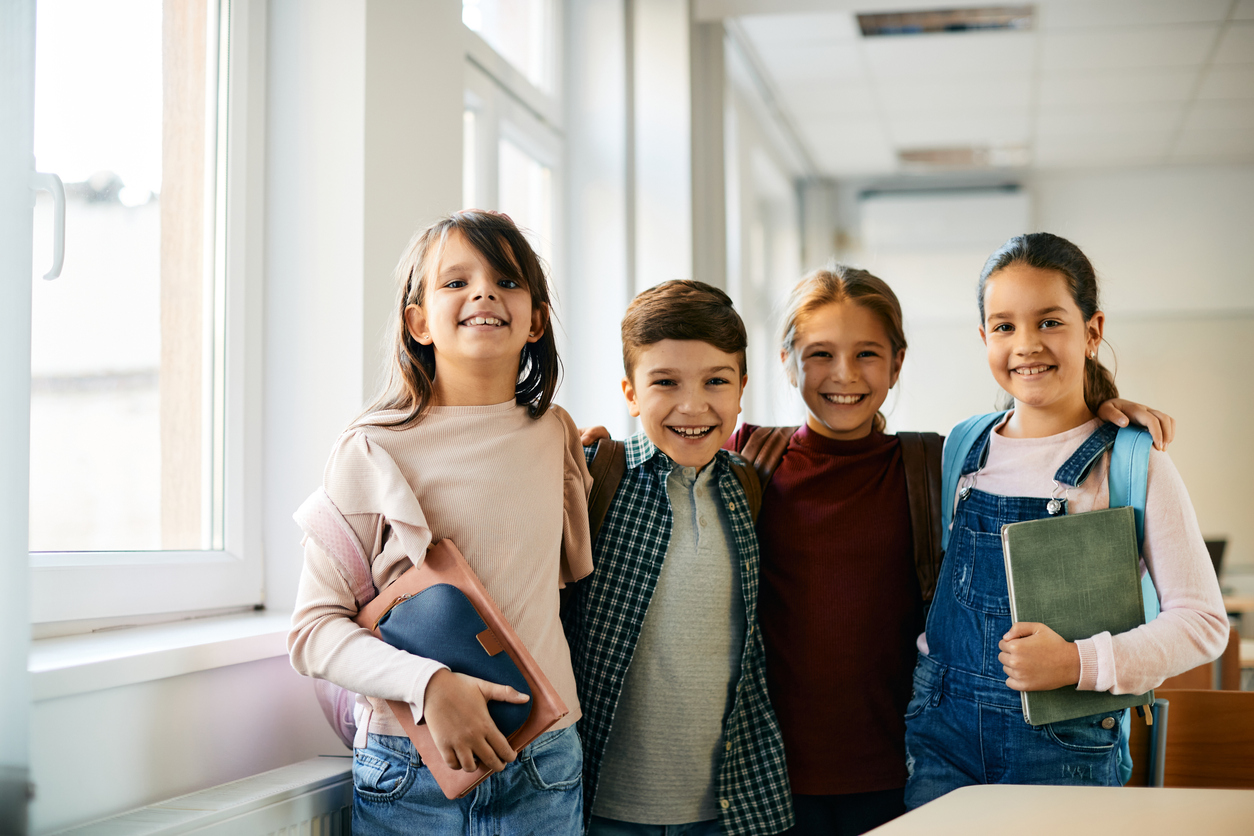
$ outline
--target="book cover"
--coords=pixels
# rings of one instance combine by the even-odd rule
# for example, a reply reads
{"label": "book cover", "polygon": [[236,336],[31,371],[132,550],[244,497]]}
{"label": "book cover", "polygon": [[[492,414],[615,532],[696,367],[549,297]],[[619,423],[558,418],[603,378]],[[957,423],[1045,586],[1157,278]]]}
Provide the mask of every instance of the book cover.
{"label": "book cover", "polygon": [[[1041,622],[1071,642],[1106,631],[1114,635],[1145,624],[1134,513],[1130,506],[1090,512],[1003,525],[1002,539],[1012,620],[1019,622]],[[1079,690],[1073,685],[1052,690],[1021,693],[1025,718],[1033,726],[1153,703],[1153,691],[1137,695]]]}

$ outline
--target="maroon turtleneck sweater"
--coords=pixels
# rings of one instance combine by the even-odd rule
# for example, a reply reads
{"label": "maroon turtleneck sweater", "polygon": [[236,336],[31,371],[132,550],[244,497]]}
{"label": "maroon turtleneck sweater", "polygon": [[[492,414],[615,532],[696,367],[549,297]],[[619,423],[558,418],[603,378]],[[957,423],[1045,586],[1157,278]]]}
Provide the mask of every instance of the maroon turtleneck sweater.
{"label": "maroon turtleneck sweater", "polygon": [[[853,441],[831,440],[802,426],[794,436],[764,492],[757,528],[761,547],[761,584],[758,614],[765,646],[770,694],[783,734],[792,792],[803,795],[830,795],[897,789],[906,783],[903,716],[910,697],[916,638],[921,629],[922,602],[914,566],[905,473],[898,438],[877,432]],[[755,427],[743,424],[725,446],[741,450]]]}

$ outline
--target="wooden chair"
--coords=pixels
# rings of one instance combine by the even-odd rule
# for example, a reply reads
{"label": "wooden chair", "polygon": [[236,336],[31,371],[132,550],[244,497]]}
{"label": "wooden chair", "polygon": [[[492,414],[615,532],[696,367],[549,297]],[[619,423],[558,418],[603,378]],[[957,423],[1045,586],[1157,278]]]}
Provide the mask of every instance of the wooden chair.
{"label": "wooden chair", "polygon": [[1219,688],[1223,690],[1240,690],[1241,675],[1240,654],[1240,636],[1236,628],[1230,627],[1228,644],[1222,656],[1215,662],[1209,662],[1164,681],[1160,689],[1175,690],[1179,689],[1200,690],[1215,689],[1215,664],[1219,665]]}
{"label": "wooden chair", "polygon": [[1163,787],[1254,788],[1254,692],[1219,690],[1156,689],[1156,698],[1168,700],[1170,707],[1169,722],[1166,726],[1166,741]]}

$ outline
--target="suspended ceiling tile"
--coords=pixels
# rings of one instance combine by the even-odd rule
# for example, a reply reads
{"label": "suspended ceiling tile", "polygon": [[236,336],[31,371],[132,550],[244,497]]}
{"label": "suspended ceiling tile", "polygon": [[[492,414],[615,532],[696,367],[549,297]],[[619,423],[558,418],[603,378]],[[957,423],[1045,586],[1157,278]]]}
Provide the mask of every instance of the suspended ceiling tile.
{"label": "suspended ceiling tile", "polygon": [[827,45],[799,44],[791,47],[775,46],[758,50],[759,57],[773,80],[781,87],[796,82],[836,82],[862,78],[866,75],[857,43],[845,45]]}
{"label": "suspended ceiling tile", "polygon": [[1075,166],[1111,166],[1157,164],[1166,158],[1173,133],[1167,130],[1114,133],[1094,136],[1052,136],[1039,138],[1034,147],[1034,165],[1039,168],[1063,168]]}
{"label": "suspended ceiling tile", "polygon": [[1148,27],[1122,31],[1111,29],[1101,29],[1085,31],[1063,31],[1043,33],[1042,66],[1046,71],[1088,68],[1129,68],[1204,65],[1221,27],[1214,25],[1183,25],[1167,27]]}
{"label": "suspended ceiling tile", "polygon": [[1254,157],[1254,134],[1248,131],[1198,130],[1187,129],[1178,136],[1171,154],[1172,161],[1191,161],[1236,162],[1247,161]]}
{"label": "suspended ceiling tile", "polygon": [[819,83],[799,82],[778,88],[790,112],[799,118],[818,116],[876,113],[879,107],[871,87],[864,80],[834,83]]}
{"label": "suspended ceiling tile", "polygon": [[1197,102],[1186,116],[1183,126],[1185,131],[1243,131],[1254,137],[1254,101],[1250,102]]}
{"label": "suspended ceiling tile", "polygon": [[1254,0],[1240,0],[1233,12],[1232,19],[1237,20],[1254,20]]}
{"label": "suspended ceiling tile", "polygon": [[1227,15],[1231,0],[1052,0],[1038,4],[1039,28],[1046,31],[1061,29],[1106,26],[1123,27],[1150,24],[1158,25],[1203,22],[1222,22]]}
{"label": "suspended ceiling tile", "polygon": [[1227,25],[1214,58],[1214,64],[1231,64],[1254,63],[1254,22],[1242,22]]}
{"label": "suspended ceiling tile", "polygon": [[967,32],[872,38],[863,39],[863,49],[872,74],[878,79],[931,78],[939,76],[968,76],[987,73],[1002,75],[1026,75],[1032,73],[1036,46],[1036,35],[1031,32]]}
{"label": "suspended ceiling tile", "polygon": [[896,149],[944,148],[969,145],[979,147],[1026,143],[1030,135],[1030,122],[1027,110],[1005,108],[992,114],[988,110],[953,111],[941,116],[936,115],[888,117],[889,135]]}
{"label": "suspended ceiling tile", "polygon": [[1201,67],[1174,67],[1133,70],[1109,70],[1053,71],[1042,74],[1039,91],[1039,102],[1044,106],[1110,104],[1152,102],[1186,102],[1191,96],[1201,71]]}
{"label": "suspended ceiling tile", "polygon": [[1141,131],[1149,133],[1175,131],[1181,123],[1185,108],[1184,104],[1144,104],[1146,105],[1041,107],[1038,111],[1036,122],[1036,136],[1038,140],[1050,137],[1094,137],[1129,134]]}
{"label": "suspended ceiling tile", "polygon": [[757,47],[774,46],[790,47],[800,43],[816,42],[823,44],[847,43],[859,40],[861,36],[854,14],[846,11],[822,14],[760,15],[747,16],[739,19],[739,24]]}
{"label": "suspended ceiling tile", "polygon": [[820,170],[830,176],[893,171],[896,165],[896,158],[877,120],[864,118],[845,119],[811,119],[800,129],[805,142]]}
{"label": "suspended ceiling tile", "polygon": [[952,109],[997,111],[1010,105],[1021,107],[1031,96],[1033,87],[1031,75],[1004,75],[998,74],[939,78],[883,80],[875,88],[883,109],[891,114],[918,113]]}
{"label": "suspended ceiling tile", "polygon": [[1203,79],[1196,98],[1203,100],[1247,99],[1254,98],[1254,63],[1217,66],[1211,66]]}

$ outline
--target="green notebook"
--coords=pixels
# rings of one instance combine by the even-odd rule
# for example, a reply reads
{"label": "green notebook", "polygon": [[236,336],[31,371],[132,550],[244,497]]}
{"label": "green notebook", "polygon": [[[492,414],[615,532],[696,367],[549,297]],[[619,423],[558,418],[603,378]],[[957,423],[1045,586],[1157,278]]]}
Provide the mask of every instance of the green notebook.
{"label": "green notebook", "polygon": [[[1042,622],[1070,641],[1077,641],[1108,630],[1113,636],[1145,623],[1139,568],[1139,560],[1133,507],[1121,507],[1098,511],[1003,525],[1002,540],[1012,619],[1017,622]],[[1153,691],[1137,695],[1077,690],[1074,685],[1048,691],[1021,692],[1025,719],[1033,726],[1153,703]]]}

